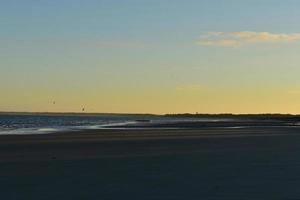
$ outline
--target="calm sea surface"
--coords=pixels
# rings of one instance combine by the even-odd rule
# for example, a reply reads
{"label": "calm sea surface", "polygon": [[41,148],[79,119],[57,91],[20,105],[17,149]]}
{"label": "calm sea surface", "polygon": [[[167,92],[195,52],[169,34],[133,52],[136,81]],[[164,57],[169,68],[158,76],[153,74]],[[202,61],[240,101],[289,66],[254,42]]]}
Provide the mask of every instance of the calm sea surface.
{"label": "calm sea surface", "polygon": [[163,129],[166,128],[179,129],[184,128],[188,129],[203,128],[239,128],[272,127],[291,126],[296,127],[300,127],[299,120],[291,120],[264,119],[224,118],[186,118],[188,117],[178,118],[154,115],[140,115],[128,114],[108,114],[86,115],[62,115],[30,114],[26,115],[22,114],[17,115],[7,114],[0,114],[0,135],[7,135],[12,134],[16,135],[33,134],[44,134],[56,132],[75,131],[91,129],[118,129],[137,128],[141,129],[152,128],[159,128]]}
{"label": "calm sea surface", "polygon": [[78,130],[85,129],[99,129],[104,127],[107,125],[113,126],[114,125],[118,125],[130,123],[134,123],[138,120],[159,120],[159,118],[154,116],[150,116],[121,115],[108,115],[86,116],[71,116],[33,115],[0,115],[0,134],[40,134],[53,132],[66,131]]}
{"label": "calm sea surface", "polygon": [[[8,115],[0,114],[0,135],[15,134],[15,135],[32,134],[44,134],[56,132],[71,131],[90,129],[95,129],[112,128],[114,127],[119,128],[126,125],[143,123],[147,122],[152,124],[161,123],[194,120],[192,119],[175,119],[166,117],[151,115],[146,115],[106,114],[98,115],[94,116],[58,115]],[[204,119],[197,119],[200,120],[206,120]]]}

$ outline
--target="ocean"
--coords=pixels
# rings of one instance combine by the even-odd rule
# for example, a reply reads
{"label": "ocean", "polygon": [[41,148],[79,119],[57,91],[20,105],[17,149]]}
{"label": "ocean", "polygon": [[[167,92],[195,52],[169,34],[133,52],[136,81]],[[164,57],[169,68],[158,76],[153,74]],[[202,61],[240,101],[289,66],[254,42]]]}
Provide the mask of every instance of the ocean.
{"label": "ocean", "polygon": [[39,134],[44,134],[62,132],[78,131],[92,129],[111,129],[140,128],[181,128],[173,125],[184,126],[188,122],[206,122],[227,121],[231,119],[188,118],[187,117],[181,118],[176,118],[157,115],[129,114],[102,114],[90,115],[68,114],[0,114],[0,135],[16,135]]}
{"label": "ocean", "polygon": [[103,128],[107,126],[116,126],[128,124],[138,122],[135,120],[159,120],[159,117],[146,115],[121,115],[113,114],[91,115],[87,116],[83,115],[64,115],[30,114],[26,115],[20,114],[21,115],[9,114],[0,114],[0,135],[15,134],[15,135],[32,134],[44,134],[56,132],[76,131],[80,130],[89,129],[99,129]]}
{"label": "ocean", "polygon": [[156,128],[163,129],[182,129],[225,128],[227,129],[265,127],[272,127],[287,126],[300,127],[299,119],[283,119],[267,118],[257,119],[253,118],[221,117],[171,117],[160,115],[126,114],[94,114],[89,115],[69,114],[0,114],[0,135],[16,135],[39,134],[45,134],[63,132],[68,132],[95,129],[129,129],[127,128],[136,129],[152,129]]}

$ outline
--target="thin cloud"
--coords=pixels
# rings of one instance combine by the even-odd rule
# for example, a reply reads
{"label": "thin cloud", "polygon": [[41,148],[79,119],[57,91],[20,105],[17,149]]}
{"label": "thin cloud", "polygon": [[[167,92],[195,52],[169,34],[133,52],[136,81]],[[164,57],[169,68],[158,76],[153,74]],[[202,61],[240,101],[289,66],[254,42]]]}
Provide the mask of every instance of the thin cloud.
{"label": "thin cloud", "polygon": [[238,46],[239,44],[239,42],[235,40],[223,39],[221,40],[203,40],[198,42],[197,44],[204,46],[225,46],[223,47],[230,46]]}
{"label": "thin cloud", "polygon": [[260,32],[242,31],[240,32],[210,32],[205,35],[202,35],[200,39],[197,42],[198,45],[207,46],[221,46],[225,47],[240,46],[247,44],[256,43],[278,43],[287,42],[300,41],[300,33],[280,33]]}

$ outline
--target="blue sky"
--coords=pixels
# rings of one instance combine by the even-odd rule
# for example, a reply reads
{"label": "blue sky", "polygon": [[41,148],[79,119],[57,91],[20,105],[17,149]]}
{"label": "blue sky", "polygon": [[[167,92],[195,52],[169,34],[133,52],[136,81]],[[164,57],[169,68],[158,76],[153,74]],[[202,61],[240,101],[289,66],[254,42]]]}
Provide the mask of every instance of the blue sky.
{"label": "blue sky", "polygon": [[300,2],[296,0],[289,0],[285,1],[275,0],[250,0],[246,1],[232,0],[213,0],[209,1],[151,0],[142,1],[138,0],[128,0],[118,1],[114,0],[100,1],[80,1],[72,0],[49,1],[45,0],[37,1],[32,0],[22,1],[10,0],[12,1],[1,1],[0,5],[2,30],[0,36],[10,38],[14,37],[27,39],[39,37],[43,38],[52,37],[102,37],[115,39],[115,37],[127,39],[133,38],[134,39],[157,40],[162,41],[166,39],[179,39],[174,36],[185,37],[197,37],[201,32],[212,31],[238,31],[243,30],[262,31],[293,32],[298,31],[295,25],[299,20],[299,14],[297,14]]}
{"label": "blue sky", "polygon": [[[300,31],[298,26],[300,2],[296,0],[281,1],[277,0],[202,0],[197,1],[161,0],[117,0],[98,1],[60,0],[22,1],[9,0],[0,2],[0,86],[4,97],[0,101],[0,110],[21,111],[75,111],[85,103],[91,112],[152,112],[156,113],[177,112],[248,112],[300,112],[298,92],[300,90],[298,78],[300,61],[298,57],[299,47],[298,35]],[[203,42],[203,38],[212,33],[221,33],[212,40]],[[59,104],[54,108],[46,103],[52,99],[58,99]],[[243,37],[230,34],[232,33],[243,34]],[[150,97],[157,100],[150,101]]]}

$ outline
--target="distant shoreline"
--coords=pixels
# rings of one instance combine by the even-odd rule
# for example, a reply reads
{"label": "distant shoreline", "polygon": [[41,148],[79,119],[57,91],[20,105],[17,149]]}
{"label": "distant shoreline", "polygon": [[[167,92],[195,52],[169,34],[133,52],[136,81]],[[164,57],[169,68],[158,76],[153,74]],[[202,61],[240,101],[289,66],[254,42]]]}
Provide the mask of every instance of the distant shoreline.
{"label": "distant shoreline", "polygon": [[218,113],[214,114],[204,113],[199,113],[195,114],[189,113],[164,114],[139,113],[95,113],[73,112],[8,112],[0,111],[0,115],[37,115],[44,116],[42,115],[51,116],[98,116],[109,115],[130,116],[157,116],[166,117],[179,118],[177,117],[184,118],[237,118],[254,118],[258,119],[269,118],[299,118],[300,120],[300,114],[272,113],[267,113],[249,114],[245,114],[223,113]]}

